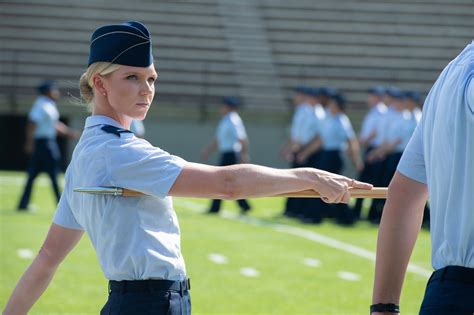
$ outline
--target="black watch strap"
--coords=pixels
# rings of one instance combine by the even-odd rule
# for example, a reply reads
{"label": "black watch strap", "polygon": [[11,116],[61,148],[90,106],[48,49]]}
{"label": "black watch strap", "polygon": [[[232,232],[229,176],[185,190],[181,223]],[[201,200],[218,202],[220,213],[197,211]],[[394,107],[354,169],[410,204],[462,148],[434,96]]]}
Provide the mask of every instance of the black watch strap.
{"label": "black watch strap", "polygon": [[370,310],[371,314],[375,312],[383,312],[396,313],[400,313],[400,309],[399,305],[392,303],[377,303],[379,304],[374,304],[370,306]]}

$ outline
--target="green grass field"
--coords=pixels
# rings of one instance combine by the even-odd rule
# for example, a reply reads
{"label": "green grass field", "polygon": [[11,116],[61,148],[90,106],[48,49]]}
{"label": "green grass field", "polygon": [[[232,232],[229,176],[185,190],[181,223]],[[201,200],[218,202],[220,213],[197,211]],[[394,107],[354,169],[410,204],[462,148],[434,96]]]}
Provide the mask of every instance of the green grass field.
{"label": "green grass field", "polygon": [[[234,202],[223,202],[224,212],[220,217],[203,214],[209,200],[185,199],[175,198],[175,208],[179,217],[182,235],[182,248],[192,285],[191,294],[194,314],[368,314],[368,306],[371,300],[377,227],[362,222],[351,228],[340,227],[328,221],[319,226],[302,224],[280,216],[284,200],[279,198],[251,200],[254,210],[245,218],[239,216]],[[4,307],[7,299],[19,278],[32,259],[28,257],[29,250],[36,253],[44,239],[55,210],[54,198],[47,178],[42,176],[35,184],[32,203],[39,209],[33,213],[18,213],[14,211],[25,179],[24,173],[0,172],[0,310]],[[98,314],[107,297],[107,283],[102,274],[90,241],[85,236],[60,267],[48,289],[33,308],[30,314]],[[417,314],[430,268],[430,246],[429,233],[422,230],[411,263],[421,268],[407,274],[401,304],[403,314]]]}

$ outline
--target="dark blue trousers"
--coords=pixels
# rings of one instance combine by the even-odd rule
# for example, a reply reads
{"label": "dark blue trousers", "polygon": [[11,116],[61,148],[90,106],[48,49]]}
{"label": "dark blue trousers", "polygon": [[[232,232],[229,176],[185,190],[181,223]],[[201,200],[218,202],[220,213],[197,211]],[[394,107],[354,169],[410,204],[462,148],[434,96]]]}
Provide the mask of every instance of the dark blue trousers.
{"label": "dark blue trousers", "polygon": [[[375,175],[374,182],[375,186],[382,187],[387,187],[390,183],[396,171],[399,162],[402,156],[402,152],[389,154],[384,161],[376,162],[374,165],[374,171]],[[381,218],[384,205],[385,205],[385,199],[373,199],[371,206],[369,211],[368,220],[374,223],[380,223]]]}
{"label": "dark blue trousers", "polygon": [[56,139],[35,139],[34,150],[28,169],[28,178],[19,204],[18,209],[26,209],[28,206],[34,181],[41,172],[46,172],[49,176],[51,180],[54,192],[58,202],[60,198],[60,192],[57,180],[58,172],[59,174],[60,152]]}
{"label": "dark blue trousers", "polygon": [[[154,285],[141,287],[142,286],[129,288],[125,287],[118,290],[109,290],[109,298],[99,314],[104,315],[142,315],[146,314],[163,315],[191,315],[191,302],[189,290],[184,290],[162,289],[152,286]],[[148,281],[127,281],[128,283],[145,282],[149,282]]]}
{"label": "dark blue trousers", "polygon": [[[225,153],[221,153],[221,155],[220,166],[224,166],[238,164],[240,159],[239,153],[233,152],[223,152]],[[215,213],[219,212],[221,204],[221,200],[219,199],[214,199],[212,202],[209,212],[214,213]],[[251,207],[245,199],[240,199],[236,201],[243,212],[249,211]]]}
{"label": "dark blue trousers", "polygon": [[474,315],[474,269],[457,266],[448,266],[434,272],[428,282],[424,297],[420,311],[420,315]]}
{"label": "dark blue trousers", "polygon": [[[284,215],[289,217],[293,217],[306,218],[307,214],[311,209],[311,205],[308,201],[311,199],[307,198],[287,198],[285,205]],[[294,157],[294,161],[292,164],[292,168],[309,167],[317,167],[319,159],[319,152],[316,152],[309,157],[305,163],[301,164],[296,161],[296,157],[297,153],[295,153]]]}
{"label": "dark blue trousers", "polygon": [[[368,162],[366,159],[367,155],[376,147],[368,146],[364,153],[364,164],[365,162],[364,168],[359,175],[358,179],[361,181],[371,183],[375,185],[374,180],[375,174],[374,163]],[[356,219],[360,219],[361,215],[362,207],[364,199],[358,198],[353,209],[354,215]]]}
{"label": "dark blue trousers", "polygon": [[[305,213],[306,221],[312,223],[319,223],[325,217],[335,218],[338,223],[345,224],[350,224],[354,223],[354,217],[351,210],[347,204],[328,204],[317,198],[308,198],[307,201],[308,205]],[[319,154],[319,158],[317,164],[318,168],[332,173],[341,174],[344,164],[340,150],[322,150]]]}

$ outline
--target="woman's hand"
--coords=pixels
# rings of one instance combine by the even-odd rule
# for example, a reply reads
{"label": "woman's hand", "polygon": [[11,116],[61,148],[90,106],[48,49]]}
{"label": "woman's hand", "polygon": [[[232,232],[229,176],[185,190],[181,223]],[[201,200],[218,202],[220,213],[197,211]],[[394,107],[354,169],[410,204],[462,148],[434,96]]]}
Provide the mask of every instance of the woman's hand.
{"label": "woman's hand", "polygon": [[320,193],[322,197],[321,198],[324,202],[331,203],[348,203],[350,199],[350,195],[349,188],[355,188],[371,190],[373,185],[355,180],[344,176],[328,172],[318,170],[317,173],[318,179],[319,179],[314,190]]}

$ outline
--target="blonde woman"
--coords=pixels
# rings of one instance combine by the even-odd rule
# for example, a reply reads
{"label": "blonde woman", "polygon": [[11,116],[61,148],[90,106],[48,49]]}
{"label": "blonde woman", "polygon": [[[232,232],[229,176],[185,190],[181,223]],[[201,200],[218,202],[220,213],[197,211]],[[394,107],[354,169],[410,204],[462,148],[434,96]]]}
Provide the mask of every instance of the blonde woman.
{"label": "blonde woman", "polygon": [[[348,186],[370,189],[371,185],[358,182],[342,176],[310,168],[282,170],[248,164],[220,167],[191,163],[170,154],[133,135],[129,130],[132,119],[143,120],[152,103],[157,75],[153,62],[150,33],[142,23],[128,22],[123,24],[101,26],[92,34],[87,72],[81,77],[80,86],[83,98],[91,105],[92,115],[86,120],[83,134],[75,150],[65,177],[65,188],[46,239],[38,255],[18,283],[5,309],[5,314],[25,314],[47,287],[60,263],[75,246],[85,231],[91,239],[105,276],[109,281],[109,297],[100,314],[190,314],[191,308],[188,280],[180,247],[180,232],[171,196],[181,196],[229,199],[239,199],[312,189],[321,193],[327,202],[349,202]],[[132,198],[72,193],[74,187],[92,185],[122,186],[148,194],[148,196]]]}

